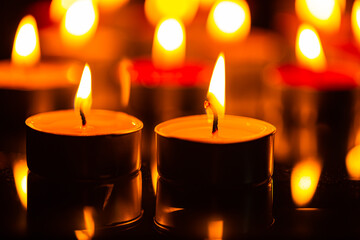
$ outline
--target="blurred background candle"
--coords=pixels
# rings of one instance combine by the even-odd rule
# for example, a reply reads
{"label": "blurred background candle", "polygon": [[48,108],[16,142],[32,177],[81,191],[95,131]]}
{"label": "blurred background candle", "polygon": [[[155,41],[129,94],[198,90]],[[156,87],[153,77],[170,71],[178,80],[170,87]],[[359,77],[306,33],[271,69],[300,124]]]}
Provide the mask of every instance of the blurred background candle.
{"label": "blurred background candle", "polygon": [[301,25],[298,31],[296,45],[296,54],[299,64],[285,64],[270,70],[267,77],[268,95],[264,107],[266,119],[276,125],[278,129],[278,137],[275,143],[276,148],[275,155],[275,161],[291,168],[300,159],[311,157],[319,159],[323,166],[323,178],[341,180],[346,175],[345,162],[346,153],[353,143],[350,143],[354,137],[355,111],[358,91],[358,84],[355,78],[356,71],[349,66],[339,64],[326,59],[321,42],[315,29],[308,25]]}
{"label": "blurred background candle", "polygon": [[82,77],[75,100],[75,110],[63,110],[41,113],[30,117],[26,120],[27,130],[26,149],[27,157],[27,161],[30,171],[45,177],[54,178],[54,176],[61,177],[65,176],[70,179],[99,179],[115,177],[132,173],[140,169],[141,162],[140,155],[140,148],[141,130],[143,126],[142,122],[136,118],[121,112],[95,109],[91,110],[91,74],[88,64],[84,69]]}
{"label": "blurred background candle", "polygon": [[162,121],[175,117],[200,113],[202,112],[202,106],[197,106],[192,103],[197,102],[204,98],[206,94],[207,76],[208,72],[205,63],[185,59],[186,54],[186,34],[185,29],[180,20],[170,18],[159,22],[154,34],[152,53],[152,60],[146,57],[130,60],[124,60],[119,63],[119,76],[120,86],[126,94],[130,87],[129,112],[143,120],[145,125],[142,143],[142,151],[144,159],[144,164],[147,165],[154,150],[153,134],[153,130],[156,125]]}
{"label": "blurred background candle", "polygon": [[40,61],[40,48],[36,21],[32,16],[28,15],[22,19],[18,27],[15,39],[12,53],[11,62],[6,60],[0,62],[0,110],[4,116],[0,120],[1,130],[0,147],[1,151],[10,152],[25,152],[25,134],[24,121],[29,116],[36,113],[70,107],[72,103],[68,98],[74,94],[76,89],[76,78],[80,75],[78,63],[67,61]]}

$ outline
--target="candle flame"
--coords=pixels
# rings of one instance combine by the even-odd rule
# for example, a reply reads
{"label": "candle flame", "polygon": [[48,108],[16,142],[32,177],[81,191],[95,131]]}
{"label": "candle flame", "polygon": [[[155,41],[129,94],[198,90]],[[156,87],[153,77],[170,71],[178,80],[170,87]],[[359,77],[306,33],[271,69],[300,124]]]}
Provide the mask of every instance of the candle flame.
{"label": "candle flame", "polygon": [[299,17],[302,21],[308,22],[312,24],[320,30],[330,33],[336,32],[339,30],[341,21],[341,9],[345,4],[338,0],[296,0],[295,4],[296,12]]}
{"label": "candle flame", "polygon": [[346,157],[346,165],[348,173],[351,179],[360,180],[360,145],[356,145],[358,146],[353,147],[348,153]]}
{"label": "candle flame", "polygon": [[85,44],[95,33],[97,28],[98,22],[98,11],[97,7],[92,0],[76,0],[67,10],[65,16],[62,21],[61,28],[61,36],[64,43],[70,46],[77,46]]}
{"label": "candle flame", "polygon": [[213,240],[219,240],[223,239],[223,220],[213,220],[215,221],[210,221],[208,225],[208,238],[206,239]]}
{"label": "candle flame", "polygon": [[152,58],[155,66],[162,68],[172,68],[180,66],[184,62],[185,54],[185,34],[184,27],[181,22],[175,19],[171,18],[163,21],[158,25],[155,31],[152,53]]}
{"label": "candle flame", "polygon": [[24,208],[27,209],[27,183],[28,169],[27,164],[25,160],[19,160],[15,162],[13,167],[13,171],[15,182],[15,184],[19,198]]}
{"label": "candle flame", "polygon": [[[215,108],[217,113],[219,117],[224,117],[225,111],[225,58],[223,53],[220,53],[216,62],[211,79],[208,91],[207,98],[211,105]],[[209,119],[212,119],[211,111],[207,111]]]}
{"label": "candle flame", "polygon": [[78,112],[81,110],[85,114],[90,110],[92,102],[91,87],[91,73],[90,68],[88,64],[86,64],[84,68],[80,83],[76,94],[74,107],[75,105],[75,111]]}
{"label": "candle flame", "polygon": [[321,71],[325,69],[326,65],[326,60],[320,40],[318,34],[314,28],[306,24],[302,24],[298,30],[296,41],[296,54],[298,62],[305,67],[311,69],[315,71]]}
{"label": "candle flame", "polygon": [[296,164],[291,174],[291,190],[292,196],[294,203],[298,206],[304,206],[310,202],[312,198],[315,193],[317,187],[321,172],[321,165],[317,159],[308,158]]}
{"label": "candle flame", "polygon": [[360,0],[356,0],[353,4],[351,16],[351,24],[353,33],[358,44],[360,44]]}
{"label": "candle flame", "polygon": [[208,17],[207,24],[207,29],[210,35],[215,39],[221,41],[237,41],[243,39],[247,37],[249,33],[251,25],[251,19],[249,7],[246,1],[240,0],[233,0],[231,1],[221,1],[215,4],[212,8]]}
{"label": "candle flame", "polygon": [[85,230],[75,230],[75,234],[77,239],[80,240],[89,240],[93,238],[95,231],[95,224],[93,216],[94,214],[94,209],[91,207],[84,207],[83,212],[84,216]]}
{"label": "candle flame", "polygon": [[29,65],[27,66],[35,65],[40,59],[40,50],[38,32],[36,21],[34,17],[30,15],[26,15],[20,22],[16,32],[14,43],[12,51],[12,62],[19,65]]}
{"label": "candle flame", "polygon": [[178,19],[187,24],[191,23],[195,16],[197,12],[199,4],[199,0],[170,0],[172,1],[166,0],[145,0],[144,6],[145,14],[147,18],[151,24],[156,25],[163,19],[173,18]]}

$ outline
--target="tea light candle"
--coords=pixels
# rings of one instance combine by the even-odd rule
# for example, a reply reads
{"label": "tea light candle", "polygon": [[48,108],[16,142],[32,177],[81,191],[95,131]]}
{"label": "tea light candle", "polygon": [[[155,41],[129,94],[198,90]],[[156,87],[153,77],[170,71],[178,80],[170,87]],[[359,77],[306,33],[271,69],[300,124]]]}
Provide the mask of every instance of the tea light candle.
{"label": "tea light candle", "polygon": [[208,117],[205,115],[196,115],[173,119],[160,124],[155,128],[157,145],[158,170],[159,175],[167,179],[190,183],[195,179],[199,183],[203,182],[219,184],[225,183],[230,184],[235,184],[260,183],[266,180],[272,176],[273,164],[272,156],[275,127],[268,123],[255,119],[237,116],[227,115],[220,121],[218,127],[219,131],[217,136],[213,136],[211,132],[212,124],[208,122]]}
{"label": "tea light candle", "polygon": [[155,129],[157,148],[158,171],[160,176],[171,180],[175,180],[180,182],[191,183],[195,180],[199,183],[228,184],[235,185],[253,183],[261,183],[272,177],[273,163],[272,156],[275,127],[268,123],[259,120],[243,117],[227,115],[224,116],[225,94],[225,64],[223,55],[220,55],[214,70],[209,89],[208,100],[205,105],[212,110],[214,119],[212,123],[208,121],[208,117],[204,115],[189,116],[170,120],[157,125]]}
{"label": "tea light candle", "polygon": [[331,178],[341,179],[346,175],[345,164],[345,158],[355,118],[356,96],[359,91],[358,84],[354,78],[353,73],[347,73],[342,69],[327,63],[318,35],[312,27],[305,25],[301,25],[298,32],[296,52],[300,65],[289,64],[276,67],[275,71],[270,71],[266,80],[268,96],[264,110],[266,120],[271,122],[278,127],[278,139],[275,143],[275,160],[284,167],[291,167],[297,162],[306,158],[318,158],[323,164],[323,175],[327,175]]}
{"label": "tea light candle", "polygon": [[62,176],[66,175],[70,178],[79,179],[93,179],[115,177],[125,174],[129,174],[140,169],[140,144],[141,130],[143,126],[142,122],[136,118],[123,113],[104,110],[90,110],[91,100],[91,76],[90,69],[86,65],[75,102],[75,110],[66,110],[41,113],[30,117],[26,120],[27,130],[27,160],[30,171],[46,177]]}
{"label": "tea light candle", "polygon": [[32,16],[28,15],[21,20],[15,38],[11,62],[7,60],[0,61],[0,111],[8,116],[5,118],[1,118],[0,121],[2,135],[1,142],[1,150],[12,152],[25,152],[25,147],[23,141],[25,138],[24,122],[27,117],[38,112],[67,108],[72,105],[72,101],[67,101],[76,91],[75,78],[80,74],[78,62],[60,62],[40,61],[40,50],[36,22]]}

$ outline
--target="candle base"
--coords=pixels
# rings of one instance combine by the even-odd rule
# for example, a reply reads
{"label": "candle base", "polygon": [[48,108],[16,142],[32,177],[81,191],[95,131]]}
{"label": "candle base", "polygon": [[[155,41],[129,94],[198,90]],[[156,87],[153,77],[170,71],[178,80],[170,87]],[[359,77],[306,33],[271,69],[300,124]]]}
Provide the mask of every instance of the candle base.
{"label": "candle base", "polygon": [[72,110],[64,110],[43,113],[32,116],[26,120],[27,134],[26,146],[27,160],[29,170],[39,175],[50,178],[61,178],[65,176],[70,179],[85,180],[94,180],[114,178],[124,175],[130,174],[139,170],[141,165],[140,152],[141,130],[143,126],[142,122],[136,118],[123,113],[104,110],[91,110],[87,115],[87,126],[82,129],[80,114],[78,115]]}
{"label": "candle base", "polygon": [[[206,115],[195,115],[170,120],[157,125],[155,129],[157,151],[156,155],[159,175],[167,179],[181,183],[191,185],[194,181],[205,185],[208,184],[234,186],[245,184],[258,184],[263,182],[272,176],[273,166],[273,146],[275,131],[275,127],[268,123],[255,119],[237,116],[227,115],[219,122],[219,133],[217,137],[212,137],[211,132],[211,124],[209,125]],[[176,136],[181,134],[185,136]]]}

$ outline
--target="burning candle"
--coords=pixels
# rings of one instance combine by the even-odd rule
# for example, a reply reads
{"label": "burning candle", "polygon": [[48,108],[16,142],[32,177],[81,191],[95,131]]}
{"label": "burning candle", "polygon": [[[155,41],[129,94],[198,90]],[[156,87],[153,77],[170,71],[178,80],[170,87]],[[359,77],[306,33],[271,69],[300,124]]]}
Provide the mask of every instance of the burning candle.
{"label": "burning candle", "polygon": [[[224,115],[224,108],[225,96],[223,91],[218,94],[214,90],[224,90],[225,82],[225,74],[224,56],[220,55],[214,70],[209,90],[206,106],[212,114],[212,121],[205,115],[199,115],[183,117],[170,120],[157,125],[155,129],[157,142],[157,149],[158,167],[159,175],[169,179],[173,179],[190,182],[194,179],[201,182],[206,182],[219,183],[224,182],[233,184],[254,183],[260,183],[272,176],[272,143],[275,131],[275,127],[268,123],[254,119],[236,116]],[[237,173],[231,174],[232,171]]]}
{"label": "burning candle", "polygon": [[[215,216],[222,218],[225,225],[233,226],[240,222],[250,223],[243,228],[224,230],[223,238],[237,238],[246,234],[266,229],[273,223],[271,193],[272,189],[273,157],[273,146],[275,127],[269,123],[255,119],[237,116],[225,115],[225,60],[223,54],[220,54],[215,66],[204,105],[208,114],[182,117],[169,120],[161,123],[155,127],[156,145],[157,170],[159,175],[156,192],[157,196],[156,206],[155,223],[160,231],[167,231],[182,237],[196,237],[203,238],[208,237],[208,229],[207,222]],[[251,206],[247,204],[251,202]]]}
{"label": "burning candle", "polygon": [[115,177],[120,175],[132,173],[140,168],[140,144],[141,130],[143,126],[142,122],[136,118],[125,113],[103,110],[90,110],[91,102],[91,73],[88,65],[86,64],[82,77],[75,102],[75,110],[65,110],[41,113],[30,117],[26,120],[27,130],[27,160],[30,171],[46,177],[61,176],[67,175],[69,178],[80,179],[93,179]]}
{"label": "burning candle", "polygon": [[72,105],[66,98],[74,94],[76,90],[75,80],[78,74],[78,65],[73,62],[60,62],[40,61],[40,49],[36,21],[32,16],[28,15],[20,21],[16,34],[12,54],[11,61],[0,61],[0,111],[8,117],[1,118],[0,122],[2,135],[1,140],[1,149],[7,151],[24,152],[25,148],[24,144],[25,136],[24,122],[26,118],[32,114],[44,111],[66,108]]}
{"label": "burning candle", "polygon": [[345,158],[347,151],[354,120],[355,105],[358,88],[358,84],[348,69],[342,69],[340,65],[336,65],[326,59],[319,37],[315,30],[310,25],[300,25],[297,37],[296,54],[299,65],[286,64],[278,67],[267,76],[268,98],[264,106],[266,119],[278,127],[278,137],[275,143],[275,160],[287,167],[292,166],[301,159],[310,157],[319,159],[323,166],[323,173],[331,178],[341,179],[346,175],[345,164]]}

